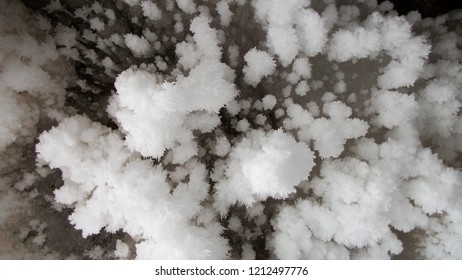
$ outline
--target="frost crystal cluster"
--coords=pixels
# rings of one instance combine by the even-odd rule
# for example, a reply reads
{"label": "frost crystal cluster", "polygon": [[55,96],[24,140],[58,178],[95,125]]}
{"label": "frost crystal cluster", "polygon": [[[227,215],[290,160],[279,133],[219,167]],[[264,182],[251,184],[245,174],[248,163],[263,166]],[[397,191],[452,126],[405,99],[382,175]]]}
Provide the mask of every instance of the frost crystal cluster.
{"label": "frost crystal cluster", "polygon": [[215,0],[121,0],[75,1],[66,0],[32,1],[5,0],[0,2],[0,249],[0,258],[171,259],[462,259],[462,68],[462,9],[432,18],[423,18],[416,10],[400,16],[389,1],[365,0]]}

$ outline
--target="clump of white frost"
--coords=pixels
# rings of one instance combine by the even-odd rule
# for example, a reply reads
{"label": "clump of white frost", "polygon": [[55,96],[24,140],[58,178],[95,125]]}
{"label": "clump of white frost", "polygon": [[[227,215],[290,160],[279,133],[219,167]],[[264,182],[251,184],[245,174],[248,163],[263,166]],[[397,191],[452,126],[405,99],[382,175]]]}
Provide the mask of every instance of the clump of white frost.
{"label": "clump of white frost", "polygon": [[422,36],[413,36],[411,32],[411,25],[406,21],[404,17],[385,17],[377,13],[373,13],[362,23],[364,26],[357,26],[350,29],[342,29],[337,31],[333,34],[329,44],[328,53],[329,59],[344,62],[354,59],[359,59],[371,57],[375,57],[381,53],[389,55],[392,59],[389,64],[385,66],[383,72],[378,78],[378,85],[383,89],[391,89],[412,86],[423,72],[424,61],[427,57],[429,53],[429,47]]}
{"label": "clump of white frost", "polygon": [[255,87],[259,83],[263,77],[266,77],[270,75],[274,72],[276,65],[273,59],[269,54],[264,51],[258,50],[254,48],[245,54],[244,59],[246,61],[246,65],[243,69],[243,73],[245,74],[244,79],[247,83]]}
{"label": "clump of white frost", "polygon": [[272,110],[277,103],[277,100],[275,96],[273,95],[267,94],[269,95],[264,95],[266,96],[262,99],[263,107],[266,110]]}
{"label": "clump of white frost", "polygon": [[393,59],[385,68],[383,73],[378,78],[378,84],[381,88],[388,89],[412,86],[422,73],[425,61],[430,51],[430,47],[422,36],[413,36],[411,30],[411,25],[402,17],[397,17],[385,18],[372,14],[370,21],[378,27],[382,35],[383,48]]}
{"label": "clump of white frost", "polygon": [[227,155],[230,150],[231,147],[229,141],[225,138],[227,137],[219,137],[216,142],[215,150],[215,154],[218,156],[222,157],[226,155]]}
{"label": "clump of white frost", "polygon": [[322,111],[329,116],[329,119],[323,118],[316,119],[310,127],[309,132],[314,140],[314,148],[319,151],[321,157],[325,158],[330,157],[336,157],[340,155],[343,150],[343,147],[347,139],[357,138],[366,134],[368,130],[369,126],[365,121],[355,118],[350,118],[352,111],[348,106],[338,101],[334,101],[324,105]]}
{"label": "clump of white frost", "polygon": [[[155,75],[142,70],[126,70],[118,76],[115,83],[117,93],[111,101],[108,110],[121,125],[122,130],[127,133],[126,143],[130,148],[139,152],[144,156],[149,156],[157,158],[163,155],[166,150],[174,148],[179,148],[181,152],[174,152],[174,162],[183,163],[191,157],[197,154],[197,146],[194,142],[192,129],[201,127],[205,125],[195,126],[189,119],[189,123],[185,123],[190,113],[198,111],[205,111],[210,114],[217,114],[220,108],[233,99],[237,93],[235,87],[231,82],[234,77],[233,71],[226,65],[220,62],[221,50],[217,44],[216,32],[209,27],[207,18],[200,16],[192,20],[191,29],[194,33],[195,46],[201,54],[194,68],[190,71],[188,76],[179,75],[175,83],[161,82]],[[206,130],[211,130],[214,126],[210,126]]]}
{"label": "clump of white frost", "polygon": [[349,139],[359,138],[367,133],[369,127],[368,123],[357,118],[350,118],[352,114],[351,108],[339,101],[332,101],[325,104],[322,108],[323,113],[329,117],[314,118],[312,114],[308,111],[303,109],[300,105],[288,102],[287,114],[289,118],[285,119],[283,124],[286,129],[296,129],[299,139],[306,141],[314,140],[314,149],[317,150],[321,158],[338,157],[343,152],[345,143]]}
{"label": "clump of white frost", "polygon": [[362,27],[358,27],[352,30],[340,30],[335,32],[331,37],[328,54],[329,59],[344,62],[350,60],[353,58],[365,58],[376,55],[380,51],[381,45],[381,37],[375,29],[368,30]]}
{"label": "clump of white frost", "polygon": [[298,75],[303,78],[307,79],[311,78],[312,65],[309,62],[307,58],[296,58],[293,64],[293,71]]}
{"label": "clump of white frost", "polygon": [[249,206],[258,201],[262,201],[269,197],[280,199],[286,198],[292,193],[296,191],[295,188],[302,180],[306,180],[314,164],[314,153],[303,143],[296,142],[292,137],[280,130],[267,133],[258,130],[254,130],[247,133],[247,136],[232,149],[227,162],[226,179],[217,183],[215,197],[215,207],[219,210],[222,215],[225,214],[229,206],[238,203]]}
{"label": "clump of white frost", "polygon": [[264,1],[261,0],[257,1],[253,1],[252,3],[255,9],[255,15],[258,20],[264,23],[264,27],[267,29],[267,46],[273,53],[277,55],[280,61],[283,66],[288,66],[298,54],[300,50],[300,45],[298,39],[297,33],[293,25],[294,20],[293,16],[306,5],[310,3],[303,0],[290,1],[290,2],[278,0]]}
{"label": "clump of white frost", "polygon": [[378,114],[372,121],[372,123],[389,128],[413,121],[418,116],[418,104],[413,95],[408,95],[397,92],[383,90],[374,93],[371,100],[371,106]]}
{"label": "clump of white frost", "polygon": [[454,83],[444,80],[434,80],[427,85],[422,91],[419,99],[421,112],[420,117],[422,126],[426,129],[422,129],[424,134],[428,136],[438,136],[446,138],[450,136],[452,132],[457,132],[460,121],[457,117],[458,114],[462,105],[460,96],[458,99],[457,89]]}
{"label": "clump of white frost", "polygon": [[[76,228],[81,230],[84,237],[97,233],[103,228],[109,232],[115,232],[120,229],[129,234],[137,241],[136,254],[138,259],[213,259],[226,257],[228,249],[226,241],[220,236],[221,227],[212,220],[198,227],[191,219],[203,209],[200,203],[206,198],[208,190],[205,166],[197,161],[191,161],[186,165],[189,175],[189,183],[180,183],[172,193],[166,179],[166,172],[159,166],[153,168],[149,161],[142,160],[126,149],[121,136],[98,123],[93,123],[87,117],[77,116],[65,120],[48,132],[42,133],[37,149],[39,159],[53,168],[60,168],[63,173],[64,185],[55,192],[57,201],[75,209],[69,219]],[[124,256],[120,250],[117,252]]]}
{"label": "clump of white frost", "polygon": [[268,29],[268,48],[278,56],[280,61],[283,66],[287,66],[291,63],[298,53],[300,49],[296,32],[294,28],[290,26],[276,26],[270,25]]}
{"label": "clump of white frost", "polygon": [[151,20],[160,20],[162,16],[162,13],[157,4],[150,1],[151,0],[146,0],[141,2],[142,12],[143,10],[143,15]]}
{"label": "clump of white frost", "polygon": [[176,0],[176,2],[179,8],[183,11],[188,14],[192,14],[196,11],[197,7],[194,1],[195,0]]}
{"label": "clump of white frost", "polygon": [[301,48],[304,53],[309,57],[317,55],[319,53],[321,53],[327,40],[327,34],[328,30],[326,26],[325,21],[317,12],[312,9],[303,9],[298,12],[296,16],[296,30],[302,47]]}
{"label": "clump of white frost", "polygon": [[116,250],[114,251],[114,255],[119,258],[122,259],[128,258],[130,253],[130,250],[128,245],[120,240],[117,240],[116,245]]}
{"label": "clump of white frost", "polygon": [[149,54],[151,49],[149,41],[145,38],[145,37],[132,34],[126,34],[124,38],[125,38],[125,43],[128,48],[132,51],[134,55],[138,57],[142,57],[147,55]]}
{"label": "clump of white frost", "polygon": [[220,21],[221,25],[226,27],[229,26],[233,14],[230,9],[229,6],[228,2],[224,1],[221,1],[217,3],[217,12],[219,13],[220,17]]}

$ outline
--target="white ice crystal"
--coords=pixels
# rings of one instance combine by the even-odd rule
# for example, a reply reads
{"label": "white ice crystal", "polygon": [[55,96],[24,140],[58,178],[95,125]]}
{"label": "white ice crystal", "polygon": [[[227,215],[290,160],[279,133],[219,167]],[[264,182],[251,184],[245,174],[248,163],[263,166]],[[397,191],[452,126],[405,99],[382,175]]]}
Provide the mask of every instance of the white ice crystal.
{"label": "white ice crystal", "polygon": [[385,91],[374,92],[371,102],[372,107],[378,112],[378,116],[374,118],[372,122],[375,124],[389,128],[396,126],[403,123],[407,123],[415,119],[418,113],[418,104],[415,100],[414,96],[410,95],[402,94],[398,92]]}
{"label": "white ice crystal", "polygon": [[128,70],[120,74],[117,79],[115,85],[118,93],[110,103],[109,112],[115,117],[127,134],[126,143],[130,148],[139,152],[144,156],[159,157],[167,150],[178,146],[186,154],[179,158],[180,154],[176,156],[176,162],[182,163],[197,153],[197,148],[193,141],[192,129],[208,126],[205,130],[209,131],[219,123],[198,118],[195,119],[205,124],[194,124],[191,119],[186,123],[189,113],[196,111],[206,111],[210,114],[218,113],[219,109],[233,99],[236,94],[236,89],[230,81],[233,77],[233,71],[224,64],[216,61],[220,56],[220,48],[216,45],[208,44],[208,39],[217,42],[215,32],[208,25],[206,18],[199,17],[194,19],[191,25],[197,47],[203,55],[198,65],[194,67],[186,77],[182,76],[177,77],[176,83],[160,82],[155,75],[142,70]]}
{"label": "white ice crystal", "polygon": [[222,26],[229,26],[230,22],[231,22],[231,18],[233,14],[230,9],[229,6],[229,4],[225,1],[221,1],[217,3],[217,10],[220,16],[220,22]]}
{"label": "white ice crystal", "polygon": [[301,42],[303,52],[308,56],[314,56],[321,52],[327,40],[327,29],[325,25],[324,19],[315,11],[311,9],[304,9],[299,12],[296,17],[296,26],[297,34]]}
{"label": "white ice crystal", "polygon": [[381,39],[380,34],[377,33],[377,30],[368,30],[362,27],[356,27],[353,31],[347,30],[340,30],[335,32],[332,36],[329,47],[329,53],[328,51],[329,58],[340,62],[344,62],[353,58],[367,58],[365,57],[376,55],[381,48]]}
{"label": "white ice crystal", "polygon": [[326,103],[323,107],[323,112],[330,118],[314,118],[308,111],[304,110],[296,104],[289,104],[288,113],[290,118],[285,121],[284,126],[288,129],[299,129],[298,134],[300,138],[306,141],[314,139],[314,149],[317,150],[322,158],[334,157],[338,157],[342,152],[347,139],[357,138],[366,134],[369,126],[365,121],[355,118],[350,118],[353,110],[338,100]]}
{"label": "white ice crystal", "polygon": [[245,54],[244,59],[246,62],[246,66],[242,69],[245,75],[244,80],[249,84],[255,87],[259,83],[263,77],[267,77],[273,73],[276,65],[272,57],[267,53],[263,51],[258,50],[254,48]]}
{"label": "white ice crystal", "polygon": [[132,51],[135,56],[137,56],[141,57],[146,55],[149,54],[151,48],[149,43],[147,39],[141,36],[141,37],[137,35],[131,34],[126,34],[125,37],[125,43],[130,50]]}
{"label": "white ice crystal", "polygon": [[[41,135],[37,150],[40,160],[55,168],[60,168],[63,172],[64,186],[55,192],[59,202],[74,206],[74,212],[69,218],[76,228],[82,230],[82,236],[98,233],[103,227],[111,233],[121,229],[134,237],[141,237],[143,241],[137,242],[137,257],[141,259],[150,258],[171,258],[175,259],[208,258],[224,258],[227,253],[227,242],[219,236],[221,229],[219,225],[212,222],[202,227],[197,227],[189,220],[201,209],[200,202],[206,197],[208,185],[205,181],[205,167],[197,162],[192,162],[188,165],[189,183],[179,185],[172,194],[166,180],[166,172],[160,168],[152,168],[149,162],[138,159],[124,147],[121,137],[102,125],[91,122],[88,118],[77,116],[65,120],[57,127]],[[185,238],[186,231],[189,235]]]}
{"label": "white ice crystal", "polygon": [[283,66],[288,66],[298,54],[300,49],[296,32],[294,28],[290,26],[276,26],[270,25],[268,31],[268,48],[278,56],[280,61]]}
{"label": "white ice crystal", "polygon": [[141,6],[143,11],[143,15],[151,20],[160,20],[162,16],[162,13],[157,4],[150,1],[151,0],[146,0],[141,2]]}
{"label": "white ice crystal", "polygon": [[279,130],[267,134],[263,132],[255,130],[247,133],[247,137],[242,140],[237,146],[232,149],[226,172],[226,180],[219,182],[216,187],[217,191],[215,195],[216,199],[215,206],[223,215],[228,207],[237,202],[245,205],[250,206],[255,202],[264,200],[269,197],[280,199],[286,198],[290,194],[295,192],[295,188],[301,181],[306,179],[314,164],[314,154],[305,144],[296,142],[292,137]]}

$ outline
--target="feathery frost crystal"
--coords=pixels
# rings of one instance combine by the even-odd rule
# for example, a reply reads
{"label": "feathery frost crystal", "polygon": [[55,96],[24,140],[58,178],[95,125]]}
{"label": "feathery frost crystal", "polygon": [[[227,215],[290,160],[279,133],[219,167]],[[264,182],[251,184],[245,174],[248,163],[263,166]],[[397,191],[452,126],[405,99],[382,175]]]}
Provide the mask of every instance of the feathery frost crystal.
{"label": "feathery frost crystal", "polygon": [[387,259],[403,256],[418,259],[462,259],[462,118],[460,114],[462,100],[461,10],[426,19],[416,11],[400,16],[389,1],[366,0],[343,1],[276,0],[156,0],[40,1],[28,8],[18,0],[0,1],[0,258],[195,259]]}

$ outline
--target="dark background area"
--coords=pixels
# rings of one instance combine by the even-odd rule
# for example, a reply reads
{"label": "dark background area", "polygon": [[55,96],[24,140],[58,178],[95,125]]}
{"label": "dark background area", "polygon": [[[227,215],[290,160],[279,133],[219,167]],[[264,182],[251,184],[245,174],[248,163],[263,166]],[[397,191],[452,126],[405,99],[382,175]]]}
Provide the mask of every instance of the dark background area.
{"label": "dark background area", "polygon": [[[462,9],[462,0],[388,0],[394,4],[394,9],[401,15],[405,15],[411,11],[415,10],[419,11],[423,18],[428,17],[435,17],[446,13],[452,10]],[[384,2],[384,0],[379,0],[378,3]]]}
{"label": "dark background area", "polygon": [[[452,10],[458,9],[462,9],[462,0],[388,0],[394,4],[394,9],[401,15],[405,15],[409,12],[415,10],[420,11],[422,18],[429,17],[435,17],[439,15],[444,14]],[[51,0],[21,0],[25,5],[35,10],[45,7]],[[68,4],[73,1],[61,1]],[[384,0],[378,0],[379,3],[386,1]]]}

